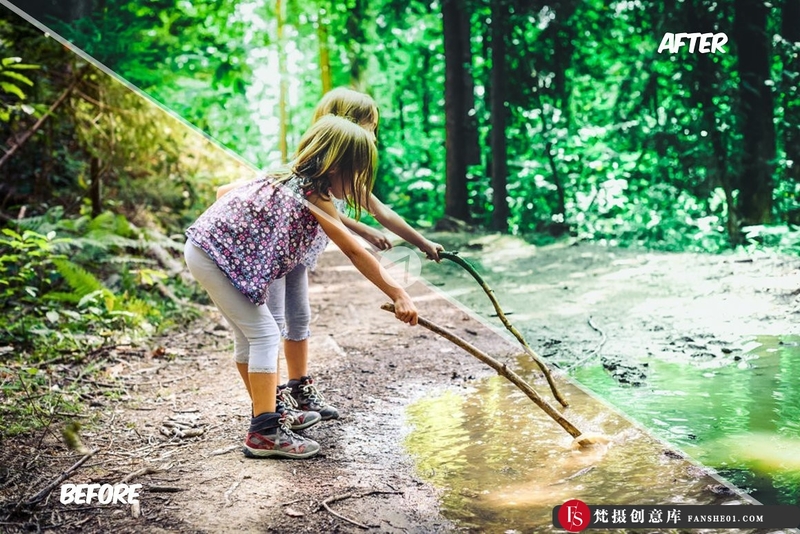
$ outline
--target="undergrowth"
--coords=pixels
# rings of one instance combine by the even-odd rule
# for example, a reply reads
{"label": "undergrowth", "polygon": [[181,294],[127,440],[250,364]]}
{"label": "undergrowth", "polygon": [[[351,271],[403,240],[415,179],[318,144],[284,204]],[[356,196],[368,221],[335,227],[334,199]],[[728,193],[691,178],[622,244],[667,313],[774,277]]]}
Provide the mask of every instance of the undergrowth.
{"label": "undergrowth", "polygon": [[[82,404],[81,382],[102,370],[91,357],[115,346],[142,343],[150,337],[197,317],[196,308],[191,303],[198,289],[186,285],[160,265],[155,249],[176,255],[183,246],[181,242],[154,231],[137,228],[122,216],[106,212],[97,217],[63,218],[60,210],[53,210],[41,216],[17,221],[0,231],[0,388],[2,407],[0,425],[2,438],[47,427],[58,417],[75,413]],[[77,367],[78,373],[72,373],[68,367]]]}

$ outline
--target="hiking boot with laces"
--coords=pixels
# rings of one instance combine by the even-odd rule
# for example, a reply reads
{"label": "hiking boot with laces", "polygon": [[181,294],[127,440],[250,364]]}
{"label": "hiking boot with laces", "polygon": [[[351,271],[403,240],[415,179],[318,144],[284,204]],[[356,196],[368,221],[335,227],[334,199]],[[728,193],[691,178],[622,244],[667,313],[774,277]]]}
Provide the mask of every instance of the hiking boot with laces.
{"label": "hiking boot with laces", "polygon": [[339,413],[337,409],[326,402],[323,396],[317,389],[311,376],[304,376],[299,379],[292,379],[286,384],[285,388],[289,389],[291,395],[297,403],[299,409],[305,411],[311,411],[318,412],[322,420],[339,419]]}
{"label": "hiking boot with laces", "polygon": [[248,458],[308,458],[315,455],[319,452],[319,445],[314,441],[296,434],[291,430],[292,418],[289,414],[265,413],[257,417],[252,418],[250,428],[244,445],[243,452]]}
{"label": "hiking boot with laces", "polygon": [[294,418],[290,428],[294,431],[306,429],[316,424],[322,420],[321,414],[315,411],[309,410],[307,411],[299,409],[297,402],[291,394],[288,388],[281,389],[280,386],[277,390],[276,405],[276,412],[281,414],[285,413]]}

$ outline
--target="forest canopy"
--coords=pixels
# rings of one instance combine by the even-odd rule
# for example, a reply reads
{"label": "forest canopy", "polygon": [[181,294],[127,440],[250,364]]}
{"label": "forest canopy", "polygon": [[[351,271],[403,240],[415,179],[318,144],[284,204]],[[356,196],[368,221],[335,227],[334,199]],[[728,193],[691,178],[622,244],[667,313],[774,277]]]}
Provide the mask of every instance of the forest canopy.
{"label": "forest canopy", "polygon": [[[580,238],[669,249],[720,250],[743,244],[763,244],[797,252],[800,215],[800,97],[797,82],[800,70],[800,0],[767,3],[755,0],[662,2],[577,0],[534,2],[527,0],[351,1],[191,2],[163,0],[145,3],[116,0],[57,3],[42,1],[18,3],[37,20],[255,166],[268,167],[285,160],[309,123],[312,108],[323,93],[334,86],[350,86],[372,94],[380,104],[380,175],[376,193],[417,225],[430,226],[447,216],[493,230],[531,236],[571,234]],[[665,36],[688,33],[725,35],[724,53],[691,53],[687,45],[672,53],[659,48]],[[5,48],[30,63],[37,48],[18,39],[31,27],[6,32]],[[11,27],[26,23],[5,11]],[[8,102],[20,96],[6,91]]]}

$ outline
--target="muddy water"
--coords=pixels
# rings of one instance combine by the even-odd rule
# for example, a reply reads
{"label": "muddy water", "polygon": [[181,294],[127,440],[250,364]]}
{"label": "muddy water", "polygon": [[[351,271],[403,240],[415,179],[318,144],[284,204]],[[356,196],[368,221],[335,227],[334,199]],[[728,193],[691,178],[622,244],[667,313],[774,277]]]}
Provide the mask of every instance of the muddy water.
{"label": "muddy water", "polygon": [[667,362],[656,359],[649,359],[647,386],[640,388],[621,387],[599,364],[582,368],[573,375],[578,381],[663,438],[704,464],[718,469],[723,475],[764,504],[800,504],[800,353],[800,338],[765,336],[750,339],[749,350],[737,359],[721,362],[713,360],[705,363]]}
{"label": "muddy water", "polygon": [[[408,422],[415,429],[406,437],[406,448],[416,460],[419,472],[426,479],[445,490],[443,501],[447,516],[473,531],[510,533],[552,530],[552,508],[573,497],[588,503],[640,504],[682,503],[687,504],[711,504],[743,501],[737,497],[720,497],[708,490],[708,486],[718,484],[703,469],[673,456],[659,443],[609,410],[603,404],[572,387],[564,390],[572,407],[565,412],[573,423],[585,433],[599,433],[610,437],[609,443],[579,450],[572,447],[572,438],[501,376],[479,382],[469,393],[448,391],[439,396],[419,401],[408,409]],[[546,384],[536,384],[537,389],[546,388]]]}
{"label": "muddy water", "polygon": [[[413,429],[405,445],[416,459],[421,475],[444,489],[443,500],[447,515],[479,532],[510,532],[549,531],[551,508],[569,498],[606,503],[708,503],[717,498],[706,489],[717,482],[705,476],[703,466],[710,466],[764,504],[800,504],[800,337],[778,336],[709,338],[707,348],[694,348],[692,338],[673,350],[668,348],[669,333],[632,340],[628,363],[647,374],[640,388],[618,382],[595,357],[568,373],[581,386],[641,425],[641,431],[597,402],[574,402],[569,415],[581,430],[599,431],[613,437],[607,447],[580,454],[569,448],[570,438],[500,376],[474,385],[472,392],[450,392],[415,404],[407,413]],[[549,324],[585,323],[587,291],[594,287],[563,286],[564,298],[541,298],[554,287],[543,268],[534,273],[523,250],[518,256],[476,265],[495,289],[501,285],[516,289],[498,294],[505,309],[518,312],[509,317],[539,350],[544,340],[531,335]],[[489,302],[474,281],[453,265],[443,265],[425,274],[428,281],[499,328],[498,319],[488,317]],[[645,291],[628,289],[626,279],[611,291],[613,268],[596,267],[605,291],[596,306],[623,297],[630,308],[645,311],[654,288],[669,285],[655,278]],[[687,303],[659,293],[648,324],[663,330],[661,318]],[[653,436],[686,453],[695,466],[671,458]],[[535,374],[532,362],[517,358],[516,367],[528,381]],[[554,356],[566,369],[583,355],[567,358],[564,350]],[[615,331],[617,342],[642,324],[623,323],[628,330]],[[606,304],[606,324],[613,324],[615,309]],[[574,337],[553,332],[549,335],[577,345]],[[654,339],[662,351],[649,352]],[[538,384],[538,391],[547,391],[547,384]]]}

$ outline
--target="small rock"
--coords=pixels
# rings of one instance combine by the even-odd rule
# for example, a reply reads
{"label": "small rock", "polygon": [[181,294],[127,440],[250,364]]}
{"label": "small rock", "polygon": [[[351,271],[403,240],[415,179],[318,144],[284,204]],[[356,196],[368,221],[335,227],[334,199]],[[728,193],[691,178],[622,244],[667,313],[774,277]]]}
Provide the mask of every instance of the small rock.
{"label": "small rock", "polygon": [[713,485],[708,485],[704,488],[716,495],[725,496],[731,496],[736,495],[734,491],[728,487],[721,484],[717,484]]}

